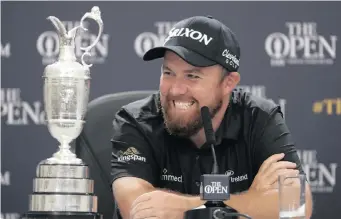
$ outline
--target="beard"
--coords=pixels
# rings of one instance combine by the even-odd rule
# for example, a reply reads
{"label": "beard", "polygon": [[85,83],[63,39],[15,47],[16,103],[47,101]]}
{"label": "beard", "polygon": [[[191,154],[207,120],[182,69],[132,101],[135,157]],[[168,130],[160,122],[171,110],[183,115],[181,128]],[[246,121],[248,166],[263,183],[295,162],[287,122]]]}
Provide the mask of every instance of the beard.
{"label": "beard", "polygon": [[[178,114],[170,111],[174,110],[174,106],[170,106],[170,104],[173,104],[173,101],[166,97],[162,104],[162,102],[159,99],[165,126],[168,133],[175,136],[184,137],[190,137],[198,133],[201,128],[203,128],[203,124],[201,116],[201,108],[197,100],[193,100],[194,104],[190,107],[194,107],[194,113],[192,109],[191,115],[176,115]],[[222,107],[222,98],[215,98],[213,103],[206,105],[209,109],[211,118],[213,118],[216,114]]]}

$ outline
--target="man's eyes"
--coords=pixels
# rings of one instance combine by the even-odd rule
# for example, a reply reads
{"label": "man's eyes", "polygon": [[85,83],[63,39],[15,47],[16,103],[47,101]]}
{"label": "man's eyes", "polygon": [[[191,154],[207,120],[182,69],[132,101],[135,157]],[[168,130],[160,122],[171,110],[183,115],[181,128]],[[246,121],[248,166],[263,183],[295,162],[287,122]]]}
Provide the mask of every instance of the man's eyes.
{"label": "man's eyes", "polygon": [[[193,74],[186,74],[186,78],[187,77],[191,79],[199,79],[202,77],[197,76],[199,75]],[[175,74],[169,71],[163,71],[163,74],[166,75],[173,75]]]}
{"label": "man's eyes", "polygon": [[198,79],[201,78],[197,75],[193,74],[187,74],[187,78],[188,77],[192,79]]}

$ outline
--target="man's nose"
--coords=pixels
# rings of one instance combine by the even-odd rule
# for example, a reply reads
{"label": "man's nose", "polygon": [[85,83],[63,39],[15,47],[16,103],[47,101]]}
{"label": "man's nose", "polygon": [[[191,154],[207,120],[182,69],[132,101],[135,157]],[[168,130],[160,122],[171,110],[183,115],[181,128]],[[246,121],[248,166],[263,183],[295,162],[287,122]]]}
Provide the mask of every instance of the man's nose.
{"label": "man's nose", "polygon": [[172,86],[170,91],[172,95],[176,96],[178,95],[182,95],[186,94],[187,90],[188,89],[186,84],[179,82],[175,82]]}

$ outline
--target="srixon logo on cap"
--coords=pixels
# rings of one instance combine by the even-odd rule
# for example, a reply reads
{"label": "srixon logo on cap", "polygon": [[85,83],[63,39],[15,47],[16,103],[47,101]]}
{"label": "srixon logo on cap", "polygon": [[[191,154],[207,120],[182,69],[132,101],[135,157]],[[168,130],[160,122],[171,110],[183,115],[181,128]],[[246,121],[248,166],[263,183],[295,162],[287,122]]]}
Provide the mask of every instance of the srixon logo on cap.
{"label": "srixon logo on cap", "polygon": [[230,178],[228,175],[205,174],[204,174],[201,178],[201,188],[200,186],[201,199],[205,200],[220,201],[228,200],[230,197],[230,190],[229,186]]}
{"label": "srixon logo on cap", "polygon": [[169,40],[174,37],[185,37],[190,38],[201,43],[203,43],[207,46],[213,39],[213,38],[199,31],[193,29],[185,28],[172,28],[169,33],[168,37],[165,39],[165,43]]}

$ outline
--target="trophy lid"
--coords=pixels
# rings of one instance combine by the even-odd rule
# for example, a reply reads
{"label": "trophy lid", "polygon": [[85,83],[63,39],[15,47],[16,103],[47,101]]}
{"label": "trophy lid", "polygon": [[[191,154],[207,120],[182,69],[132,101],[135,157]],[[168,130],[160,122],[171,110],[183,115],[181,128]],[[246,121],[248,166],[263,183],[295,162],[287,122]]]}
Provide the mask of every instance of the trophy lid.
{"label": "trophy lid", "polygon": [[[90,51],[98,42],[103,31],[103,22],[102,22],[100,9],[95,5],[91,10],[91,12],[87,12],[82,18],[80,22],[80,25],[75,27],[68,31],[66,29],[64,25],[57,17],[53,16],[49,16],[47,19],[51,21],[57,32],[59,37],[59,54],[58,61],[46,67],[44,73],[44,77],[65,76],[85,77],[89,77],[90,72],[88,68],[92,66],[92,64],[86,64],[84,60],[84,56],[91,56]],[[75,48],[75,40],[78,28],[81,28],[86,31],[88,30],[84,26],[83,22],[86,18],[90,18],[95,20],[98,24],[99,28],[97,37],[91,45],[87,47],[80,47],[80,49],[84,51],[81,58],[81,64],[76,61]]]}

